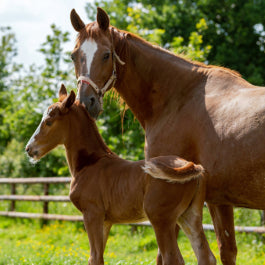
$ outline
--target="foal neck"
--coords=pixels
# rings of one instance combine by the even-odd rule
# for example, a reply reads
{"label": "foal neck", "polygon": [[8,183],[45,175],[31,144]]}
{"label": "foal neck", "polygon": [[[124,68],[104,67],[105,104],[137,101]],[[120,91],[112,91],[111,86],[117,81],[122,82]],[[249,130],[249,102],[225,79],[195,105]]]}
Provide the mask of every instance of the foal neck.
{"label": "foal neck", "polygon": [[205,80],[206,68],[177,56],[170,52],[158,47],[154,46],[133,34],[115,30],[114,46],[117,53],[126,64],[123,66],[118,65],[118,79],[115,86],[116,89],[126,102],[144,127],[147,120],[164,112],[171,102],[174,102],[176,108],[183,106],[183,101],[188,100],[190,93],[201,80]]}
{"label": "foal neck", "polygon": [[95,164],[98,160],[107,155],[114,155],[114,153],[107,147],[98,131],[97,127],[94,120],[90,117],[84,107],[77,101],[71,108],[68,114],[69,126],[69,131],[64,144],[66,149],[67,159],[71,172],[73,176],[80,171],[85,167]]}

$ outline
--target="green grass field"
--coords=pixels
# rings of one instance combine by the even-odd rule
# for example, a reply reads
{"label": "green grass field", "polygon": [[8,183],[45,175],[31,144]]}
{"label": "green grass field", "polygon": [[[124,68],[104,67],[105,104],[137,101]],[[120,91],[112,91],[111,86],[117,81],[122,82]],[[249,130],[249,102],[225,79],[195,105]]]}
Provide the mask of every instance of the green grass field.
{"label": "green grass field", "polygon": [[[71,264],[73,265],[86,264],[89,257],[89,245],[87,236],[82,223],[60,222],[51,222],[47,225],[42,227],[39,220],[14,219],[10,218],[0,217],[0,265],[56,265]],[[116,225],[112,227],[104,256],[105,264],[137,264],[155,264],[155,259],[157,251],[157,246],[155,236],[151,227],[138,227],[137,232],[131,232],[131,226],[121,225]],[[236,233],[238,248],[237,264],[256,265],[265,265],[265,236],[254,234],[248,234]],[[260,211],[255,210],[239,209],[234,209],[235,225],[248,226],[260,226]],[[190,265],[197,264],[196,259],[189,242],[181,230],[178,240],[180,249],[186,263]],[[49,203],[49,213],[58,214],[80,214],[71,203]],[[42,213],[42,203],[34,202],[16,202],[16,211]],[[23,194],[40,195],[43,191],[41,185],[33,185],[29,186],[18,185],[17,190],[17,194]],[[221,264],[216,240],[214,232],[207,231],[206,235],[212,250],[217,259],[217,264]],[[50,185],[50,194],[57,195],[66,195],[69,191],[68,185],[60,185]],[[11,188],[6,185],[1,185],[0,190],[0,194],[9,194]],[[0,202],[0,211],[7,211],[10,206],[10,202]],[[211,219],[207,210],[205,207],[203,217],[205,223],[211,224]]]}
{"label": "green grass field", "polygon": [[[86,264],[89,257],[89,246],[87,236],[83,228],[82,223],[58,222],[53,222],[41,228],[39,221],[15,219],[0,217],[0,265],[18,265],[23,264],[36,265]],[[154,234],[152,228],[148,227],[138,227],[137,232],[132,232],[130,226],[121,225],[117,225],[112,228],[107,245],[104,257],[106,264],[155,264],[157,246]],[[261,236],[237,233],[238,250],[238,257],[237,264],[265,265],[265,246]],[[185,260],[186,264],[197,264],[195,256],[187,239],[181,231],[178,241],[181,251]],[[221,264],[214,232],[206,232],[211,248],[217,258],[219,264]]]}

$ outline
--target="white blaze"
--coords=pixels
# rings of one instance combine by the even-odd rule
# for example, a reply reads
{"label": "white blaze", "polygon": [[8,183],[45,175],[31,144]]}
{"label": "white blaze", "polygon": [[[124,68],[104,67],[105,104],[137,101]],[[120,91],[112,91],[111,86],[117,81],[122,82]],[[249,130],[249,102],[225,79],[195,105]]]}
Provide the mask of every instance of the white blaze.
{"label": "white blaze", "polygon": [[86,57],[87,73],[90,74],[90,70],[93,59],[96,52],[98,48],[97,44],[94,40],[90,39],[89,40],[85,40],[81,46],[81,49],[83,53],[84,53]]}
{"label": "white blaze", "polygon": [[43,115],[42,119],[39,125],[31,137],[27,144],[28,145],[32,144],[32,142],[34,142],[36,135],[38,135],[39,134],[42,122],[44,121],[49,114],[52,109],[47,108],[44,112]]}

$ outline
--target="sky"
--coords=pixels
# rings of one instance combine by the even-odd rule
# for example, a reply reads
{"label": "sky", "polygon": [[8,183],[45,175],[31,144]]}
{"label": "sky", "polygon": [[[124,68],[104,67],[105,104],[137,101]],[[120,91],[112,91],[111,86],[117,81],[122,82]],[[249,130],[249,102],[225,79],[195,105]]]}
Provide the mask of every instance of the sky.
{"label": "sky", "polygon": [[54,23],[61,30],[70,32],[70,42],[65,46],[67,50],[72,50],[74,46],[75,40],[77,33],[73,28],[70,21],[70,13],[73,8],[75,8],[77,12],[85,23],[86,24],[89,22],[85,10],[86,3],[92,0],[0,0],[0,27],[11,26],[13,32],[15,33],[17,41],[18,55],[15,60],[17,63],[21,63],[26,66],[34,63],[39,66],[44,57],[37,51],[40,47],[41,43],[45,42],[47,35],[52,33],[50,26]]}

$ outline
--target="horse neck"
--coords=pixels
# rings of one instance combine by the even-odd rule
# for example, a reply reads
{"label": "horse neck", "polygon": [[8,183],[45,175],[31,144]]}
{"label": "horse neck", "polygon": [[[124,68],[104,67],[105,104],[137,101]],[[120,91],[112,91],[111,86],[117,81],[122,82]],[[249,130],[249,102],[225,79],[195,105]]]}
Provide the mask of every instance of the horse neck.
{"label": "horse neck", "polygon": [[117,74],[118,78],[115,88],[131,109],[144,128],[146,121],[166,111],[170,106],[170,102],[174,102],[175,108],[180,108],[189,97],[193,89],[195,89],[195,84],[205,80],[205,76],[206,68],[200,66],[177,56],[163,49],[156,47],[133,35],[122,33],[116,30],[116,42],[114,45],[117,53],[125,62],[124,66],[119,65]]}
{"label": "horse neck", "polygon": [[88,115],[85,109],[82,108],[84,107],[80,105],[78,106],[74,106],[70,109],[70,113],[68,115],[69,124],[69,128],[67,136],[64,143],[66,151],[68,164],[71,172],[73,176],[78,172],[85,166],[91,165],[97,162],[101,158],[108,154],[112,154],[111,150],[107,147],[99,133],[95,123]]}

